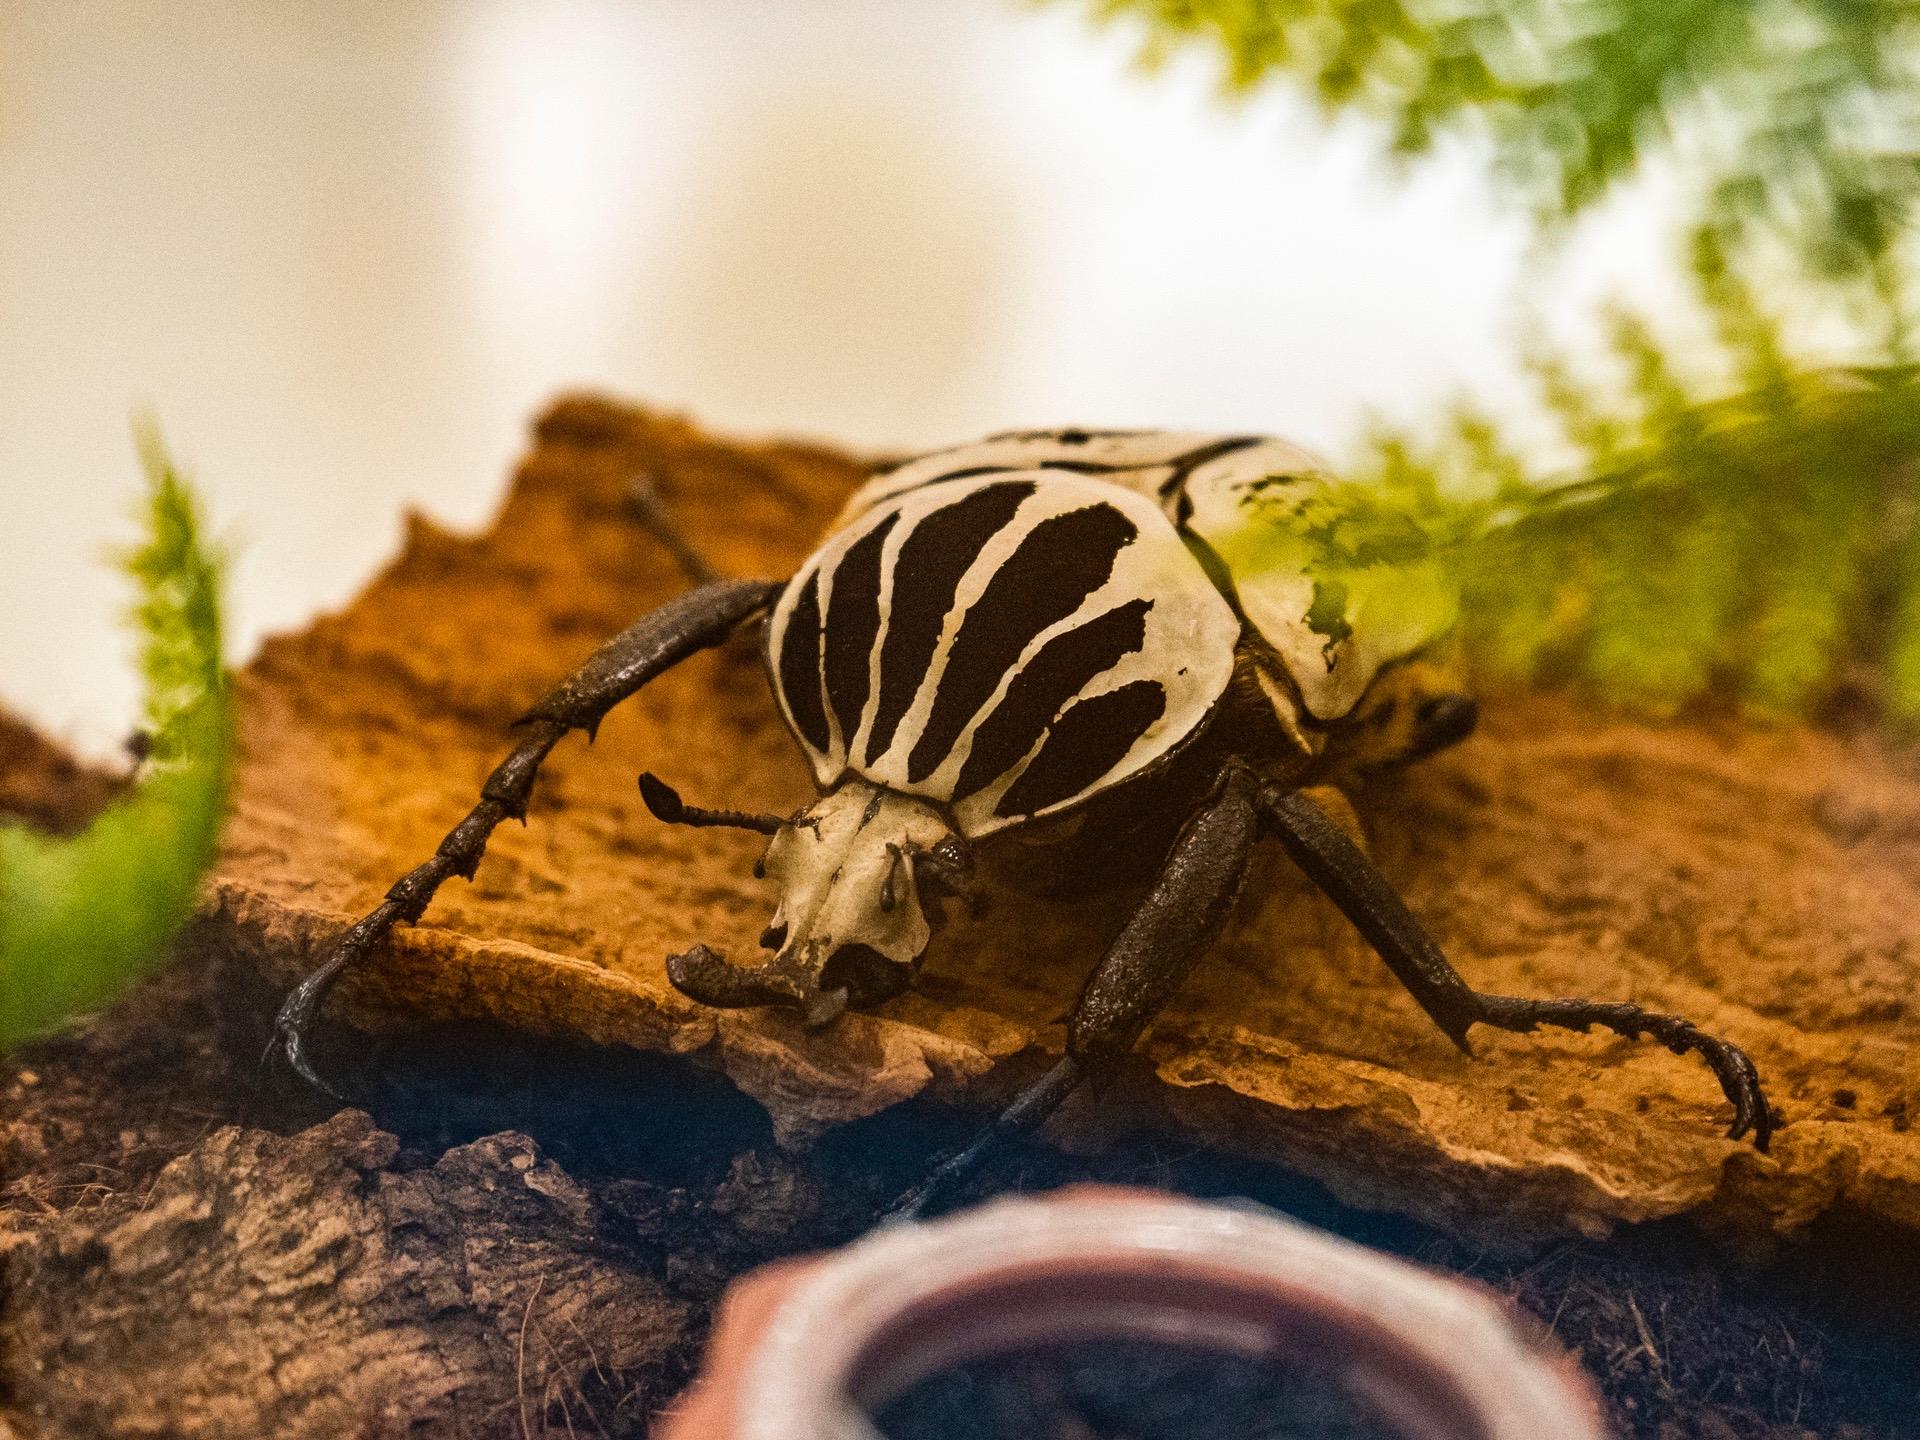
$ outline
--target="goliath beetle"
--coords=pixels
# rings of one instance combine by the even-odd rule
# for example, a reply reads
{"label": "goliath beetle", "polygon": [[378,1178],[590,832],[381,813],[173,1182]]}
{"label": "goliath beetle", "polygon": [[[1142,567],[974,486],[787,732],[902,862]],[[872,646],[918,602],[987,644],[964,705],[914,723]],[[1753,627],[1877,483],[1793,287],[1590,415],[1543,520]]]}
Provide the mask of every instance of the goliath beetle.
{"label": "goliath beetle", "polygon": [[1222,928],[1260,838],[1271,835],[1353,923],[1445,1035],[1464,1051],[1476,1023],[1512,1031],[1600,1026],[1703,1056],[1734,1108],[1729,1135],[1766,1147],[1773,1121],[1747,1054],[1682,1018],[1624,1003],[1483,994],[1466,985],[1315,788],[1365,767],[1406,763],[1465,737],[1478,712],[1418,658],[1438,627],[1333,607],[1303,568],[1246,564],[1248,525],[1285,528],[1331,482],[1310,455],[1276,439],[1139,431],[1013,432],[883,469],[854,494],[820,546],[788,582],[724,581],[706,567],[651,498],[641,510],[701,584],[611,640],[521,720],[521,741],[484,784],[481,801],[286,1000],[275,1033],[293,1068],[319,1086],[303,1037],[329,986],[400,923],[413,923],[450,875],[472,876],[495,824],[524,814],[539,764],[568,730],[593,731],[609,709],[686,656],[762,620],[767,674],[782,715],[811,764],[820,798],[791,817],[691,807],[654,775],[640,777],[648,808],[667,823],[745,827],[772,837],[757,871],[780,887],[763,963],[744,966],[701,944],[665,962],[673,985],[708,1006],[789,1006],[817,1026],[911,986],[945,902],[975,894],[977,849],[1029,845],[1032,871],[1110,876],[1158,867],[1143,899],[1091,973],[1067,1021],[1067,1053],[921,1195],[962,1177],[997,1139],[1038,1123],[1076,1087],[1127,1052]]}

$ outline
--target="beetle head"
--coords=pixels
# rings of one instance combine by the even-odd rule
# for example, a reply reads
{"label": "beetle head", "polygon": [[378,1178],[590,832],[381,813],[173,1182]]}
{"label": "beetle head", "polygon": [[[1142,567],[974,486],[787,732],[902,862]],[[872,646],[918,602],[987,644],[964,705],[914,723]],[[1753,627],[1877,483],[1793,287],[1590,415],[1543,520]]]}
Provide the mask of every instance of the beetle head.
{"label": "beetle head", "polygon": [[778,828],[757,870],[780,887],[781,900],[761,941],[775,956],[759,966],[735,965],[703,944],[668,959],[668,976],[677,989],[702,1003],[725,1008],[774,1005],[797,1009],[812,1026],[828,1023],[849,1007],[878,1003],[907,989],[932,934],[932,908],[939,892],[962,889],[972,863],[964,844],[937,810],[917,798],[849,780]]}

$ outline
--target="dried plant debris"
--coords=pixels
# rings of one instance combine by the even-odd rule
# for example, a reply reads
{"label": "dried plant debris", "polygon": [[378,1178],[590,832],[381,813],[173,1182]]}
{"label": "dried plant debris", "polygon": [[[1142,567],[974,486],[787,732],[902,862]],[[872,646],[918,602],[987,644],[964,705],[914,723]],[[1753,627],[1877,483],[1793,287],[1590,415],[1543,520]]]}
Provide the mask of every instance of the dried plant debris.
{"label": "dried plant debris", "polygon": [[[1684,1214],[1749,1247],[1799,1230],[1836,1205],[1902,1228],[1920,1228],[1920,986],[1920,782],[1909,760],[1866,740],[1811,730],[1629,723],[1537,693],[1489,696],[1481,736],[1355,798],[1381,864],[1473,983],[1496,992],[1624,998],[1684,1014],[1752,1051],[1784,1123],[1769,1156],[1721,1139],[1725,1105],[1705,1069],[1657,1048],[1599,1036],[1475,1034],[1477,1058],[1457,1054],[1346,926],[1274,853],[1257,870],[1230,935],[1197,971],[1114,1088],[1072,1104],[1052,1132],[1070,1145],[1139,1122],[1299,1169],[1354,1205],[1406,1213],[1460,1235],[1505,1244]],[[783,1141],[797,1144],[919,1093],[983,1104],[1004,1097],[1063,1044],[1058,1023],[1130,897],[1063,904],[1012,894],[937,938],[917,992],[813,1034],[782,1014],[703,1010],[667,985],[662,959],[697,942],[749,955],[771,901],[751,875],[756,836],[663,827],[647,814],[635,778],[652,769],[698,804],[787,811],[810,795],[806,767],[776,715],[749,635],[661,680],[607,718],[595,744],[567,741],[539,783],[526,829],[503,828],[472,886],[454,885],[339,997],[356,1022],[389,1029],[435,1019],[492,1019],[534,1033],[699,1057],[764,1105]],[[209,903],[217,931],[287,985],[467,810],[517,715],[600,641],[683,588],[679,570],[624,503],[631,481],[645,475],[719,564],[741,577],[788,574],[862,472],[853,459],[814,447],[723,443],[673,419],[579,397],[551,409],[495,523],[481,535],[455,537],[416,520],[401,556],[345,611],[270,643],[239,681],[243,755],[225,853]]]}

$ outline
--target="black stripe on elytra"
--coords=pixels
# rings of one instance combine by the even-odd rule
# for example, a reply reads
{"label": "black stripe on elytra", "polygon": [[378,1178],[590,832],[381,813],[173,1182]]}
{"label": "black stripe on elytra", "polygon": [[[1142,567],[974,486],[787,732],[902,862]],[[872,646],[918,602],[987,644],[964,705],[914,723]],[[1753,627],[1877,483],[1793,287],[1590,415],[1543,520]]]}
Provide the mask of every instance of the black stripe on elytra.
{"label": "black stripe on elytra", "polygon": [[993,464],[972,466],[934,475],[918,483],[923,486],[983,476],[1008,473],[1029,468],[1029,466],[1006,464]]}
{"label": "black stripe on elytra", "polygon": [[888,749],[927,672],[961,578],[986,543],[1012,520],[1020,505],[1035,492],[1033,482],[1006,482],[988,485],[921,518],[908,533],[899,550],[892,581],[880,659],[880,689],[865,756],[870,765]]}
{"label": "black stripe on elytra", "polygon": [[823,671],[827,696],[849,749],[868,695],[870,680],[870,660],[881,622],[880,572],[882,548],[900,516],[895,510],[847,550],[833,572],[824,630],[825,646]]}
{"label": "black stripe on elytra", "polygon": [[[999,703],[976,730],[968,757],[961,769],[951,799],[956,802],[984,788],[1032,751],[1055,716],[1094,679],[1112,668],[1123,657],[1143,649],[1147,615],[1155,602],[1143,598],[1129,601],[1076,628],[1051,639],[1015,677]],[[925,777],[910,772],[909,779],[917,781]]]}
{"label": "black stripe on elytra", "polygon": [[1112,438],[1130,438],[1155,433],[1147,430],[1133,429],[1085,429],[1074,427],[1061,430],[1022,430],[999,432],[988,437],[989,441],[1050,441],[1071,445],[1084,444],[1093,439]]}
{"label": "black stripe on elytra", "polygon": [[909,758],[909,773],[931,774],[950,751],[963,729],[998,686],[1001,679],[1037,634],[1069,615],[1110,577],[1120,550],[1137,539],[1138,527],[1115,506],[1099,503],[1039,521],[993,575],[982,594],[965,613],[940,678],[926,725]]}
{"label": "black stripe on elytra", "polygon": [[1034,468],[1063,471],[1076,474],[1097,475],[1127,472],[1135,470],[1158,468],[1150,463],[1132,464],[1126,465],[1114,463],[1063,459],[1047,459],[1037,463]]}
{"label": "black stripe on elytra", "polygon": [[1032,814],[1068,799],[1095,783],[1123,759],[1166,709],[1166,691],[1157,681],[1139,680],[1074,704],[1053,726],[1038,754],[1001,798],[994,813],[1001,818]]}
{"label": "black stripe on elytra", "polygon": [[1184,483],[1194,470],[1216,459],[1262,443],[1262,436],[1238,436],[1219,440],[1166,462],[1174,466],[1172,474],[1158,488],[1163,499]]}
{"label": "black stripe on elytra", "polygon": [[914,488],[997,474],[1021,473],[1044,469],[1078,474],[1101,475],[1157,468],[1166,462],[1147,462],[1124,464],[1057,458],[972,466],[937,474],[918,482]]}
{"label": "black stripe on elytra", "polygon": [[809,574],[788,616],[777,662],[778,681],[789,711],[802,738],[817,751],[825,752],[830,746],[830,731],[824,705],[820,667],[821,617],[818,594],[819,575],[817,570]]}

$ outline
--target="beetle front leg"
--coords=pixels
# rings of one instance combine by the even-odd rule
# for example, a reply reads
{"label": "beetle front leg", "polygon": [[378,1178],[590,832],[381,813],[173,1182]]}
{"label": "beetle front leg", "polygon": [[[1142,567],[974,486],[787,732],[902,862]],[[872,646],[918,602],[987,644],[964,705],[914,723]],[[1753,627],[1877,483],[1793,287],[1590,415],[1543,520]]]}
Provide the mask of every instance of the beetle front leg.
{"label": "beetle front leg", "polygon": [[781,586],[771,581],[736,581],[707,585],[655,610],[600,648],[521,719],[522,738],[484,783],[479,803],[444,837],[433,856],[393,884],[382,903],[343,933],[322,964],[292,991],[278,1013],[265,1060],[283,1051],[291,1069],[315,1088],[344,1100],[314,1069],[306,1048],[306,1035],[325,998],[345,970],[369,956],[397,925],[417,923],[440,886],[455,874],[472,879],[493,830],[507,817],[524,820],[538,769],[555,744],[572,729],[583,729],[591,736],[609,710],[687,656],[718,643],[770,604]]}
{"label": "beetle front leg", "polygon": [[1265,785],[1258,793],[1259,811],[1298,865],[1355,926],[1434,1021],[1464,1051],[1471,1053],[1466,1033],[1476,1022],[1523,1034],[1544,1025],[1584,1032],[1597,1025],[1631,1038],[1650,1036],[1678,1054],[1696,1052],[1708,1063],[1735,1112],[1728,1136],[1736,1140],[1751,1131],[1756,1148],[1766,1151],[1774,1123],[1754,1064],[1741,1048],[1707,1033],[1682,1017],[1646,1010],[1632,1003],[1568,999],[1540,999],[1486,994],[1473,990],[1449,962],[1375,864],[1325,812],[1303,793]]}
{"label": "beetle front leg", "polygon": [[1068,1018],[1068,1054],[1017,1099],[966,1148],[946,1161],[889,1212],[888,1219],[912,1218],[944,1203],[1005,1140],[1037,1127],[1086,1079],[1100,1080],[1129,1051],[1218,936],[1238,896],[1259,831],[1254,777],[1235,761],[1224,770],[1212,801],[1181,830],[1155,883],[1087,981]]}

